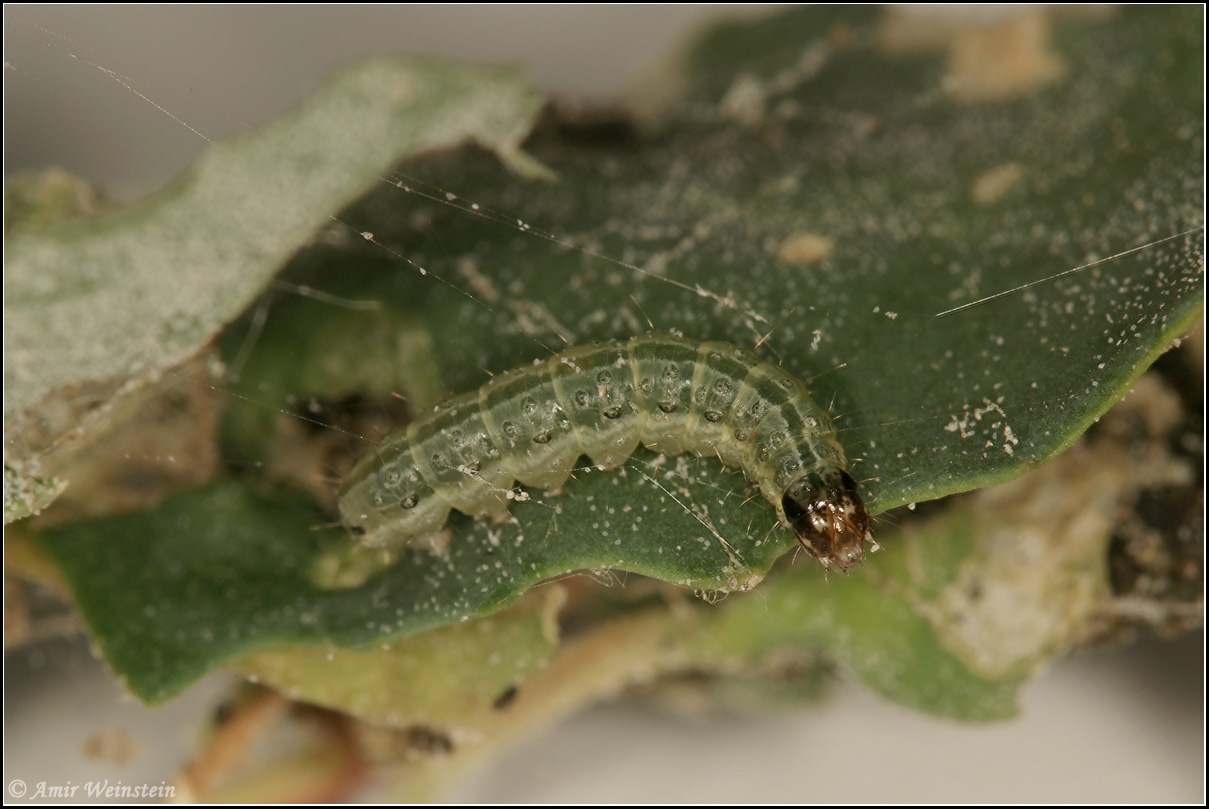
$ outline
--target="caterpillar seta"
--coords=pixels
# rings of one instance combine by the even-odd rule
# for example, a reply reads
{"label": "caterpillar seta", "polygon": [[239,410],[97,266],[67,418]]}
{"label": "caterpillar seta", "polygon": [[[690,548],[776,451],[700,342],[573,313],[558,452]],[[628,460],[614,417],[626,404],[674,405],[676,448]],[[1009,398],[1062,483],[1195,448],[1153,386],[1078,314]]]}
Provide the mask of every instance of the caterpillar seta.
{"label": "caterpillar seta", "polygon": [[725,465],[739,468],[776,510],[780,524],[792,530],[802,547],[825,566],[846,570],[862,561],[870,520],[827,412],[812,400],[803,381],[745,349],[723,342],[701,342],[655,331],[628,339],[597,342],[570,348],[542,362],[497,375],[475,392],[457,396],[387,437],[356,464],[339,486],[339,507],[344,525],[367,544],[382,547],[440,534],[452,508],[477,517],[506,518],[514,483],[556,490],[564,484],[581,454],[607,470],[622,465],[640,443],[663,454],[716,455]]}

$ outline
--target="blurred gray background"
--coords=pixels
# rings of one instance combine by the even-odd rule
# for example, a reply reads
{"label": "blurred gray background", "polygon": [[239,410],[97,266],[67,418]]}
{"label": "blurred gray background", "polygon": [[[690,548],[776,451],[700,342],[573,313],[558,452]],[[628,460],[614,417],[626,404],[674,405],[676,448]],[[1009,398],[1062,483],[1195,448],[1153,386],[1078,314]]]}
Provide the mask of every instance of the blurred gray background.
{"label": "blurred gray background", "polygon": [[608,95],[664,57],[697,26],[723,15],[752,16],[767,6],[421,6],[17,6],[5,5],[5,68],[6,158],[8,171],[58,164],[123,196],[154,189],[185,168],[209,139],[220,139],[275,116],[306,95],[332,69],[361,56],[393,52],[438,54],[479,63],[518,62],[526,64],[536,85],[564,94]]}
{"label": "blurred gray background", "polygon": [[[843,685],[825,702],[756,717],[676,718],[609,704],[563,723],[516,750],[452,796],[467,801],[678,802],[1203,802],[1203,646],[1198,636],[1172,644],[1151,641],[1123,649],[1082,654],[1041,675],[1025,691],[1023,716],[1013,722],[965,727],[907,712],[854,685]],[[276,115],[306,94],[332,68],[359,56],[392,51],[438,53],[477,62],[524,61],[538,85],[563,94],[609,95],[671,56],[675,46],[707,18],[758,12],[750,6],[620,6],[140,7],[6,5],[4,9],[6,172],[58,164],[99,184],[113,195],[126,200],[153,190],[180,173],[207,144]],[[162,709],[151,711],[124,697],[79,637],[15,649],[6,655],[5,783],[107,778],[133,783],[170,781],[195,741],[195,729],[226,684],[212,677]],[[110,727],[129,733],[137,753],[125,764],[101,763],[82,754],[85,740]]]}

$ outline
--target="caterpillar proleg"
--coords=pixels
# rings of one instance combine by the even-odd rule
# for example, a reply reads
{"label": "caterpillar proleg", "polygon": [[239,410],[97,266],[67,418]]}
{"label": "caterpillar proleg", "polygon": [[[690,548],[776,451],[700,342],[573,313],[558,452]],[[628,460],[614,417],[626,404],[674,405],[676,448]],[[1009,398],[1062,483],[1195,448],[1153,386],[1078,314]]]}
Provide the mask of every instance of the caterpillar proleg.
{"label": "caterpillar proleg", "polygon": [[862,561],[864,541],[870,540],[869,519],[827,412],[812,400],[803,381],[742,348],[724,342],[700,342],[653,331],[624,341],[602,341],[571,348],[537,364],[500,373],[475,392],[451,398],[428,415],[395,432],[355,465],[339,487],[339,506],[344,524],[370,546],[388,546],[440,532],[452,508],[479,517],[506,518],[513,483],[555,489],[562,487],[582,454],[606,469],[625,463],[639,443],[665,454],[716,455],[725,465],[742,469],[809,554],[844,571]]}

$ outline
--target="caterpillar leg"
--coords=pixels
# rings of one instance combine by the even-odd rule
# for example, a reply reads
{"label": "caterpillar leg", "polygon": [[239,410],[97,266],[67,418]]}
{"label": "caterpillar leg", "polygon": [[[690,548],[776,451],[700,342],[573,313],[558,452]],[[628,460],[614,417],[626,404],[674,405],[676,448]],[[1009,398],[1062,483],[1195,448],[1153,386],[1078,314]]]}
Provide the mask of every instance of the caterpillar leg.
{"label": "caterpillar leg", "polygon": [[446,528],[441,530],[428,532],[411,537],[408,543],[415,547],[428,550],[439,557],[447,558],[449,545],[452,539],[452,532]]}

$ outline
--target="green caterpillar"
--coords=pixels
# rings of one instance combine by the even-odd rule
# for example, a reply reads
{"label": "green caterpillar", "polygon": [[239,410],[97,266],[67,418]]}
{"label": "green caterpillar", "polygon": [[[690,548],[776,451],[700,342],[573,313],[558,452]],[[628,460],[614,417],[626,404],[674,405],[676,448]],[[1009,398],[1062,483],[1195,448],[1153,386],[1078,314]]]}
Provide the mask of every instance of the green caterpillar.
{"label": "green caterpillar", "polygon": [[744,349],[723,342],[699,342],[663,333],[649,333],[623,341],[603,341],[571,348],[544,361],[495,376],[475,393],[457,396],[390,436],[354,466],[339,488],[339,505],[344,525],[370,545],[385,546],[440,534],[451,510],[505,520],[515,483],[557,490],[564,484],[582,454],[603,468],[616,468],[627,460],[639,443],[664,454],[716,455],[726,465],[740,468],[776,510],[781,523],[792,530],[804,549],[827,567],[849,568],[863,561],[864,542],[870,539],[868,516],[826,411],[812,400],[803,381]]}

